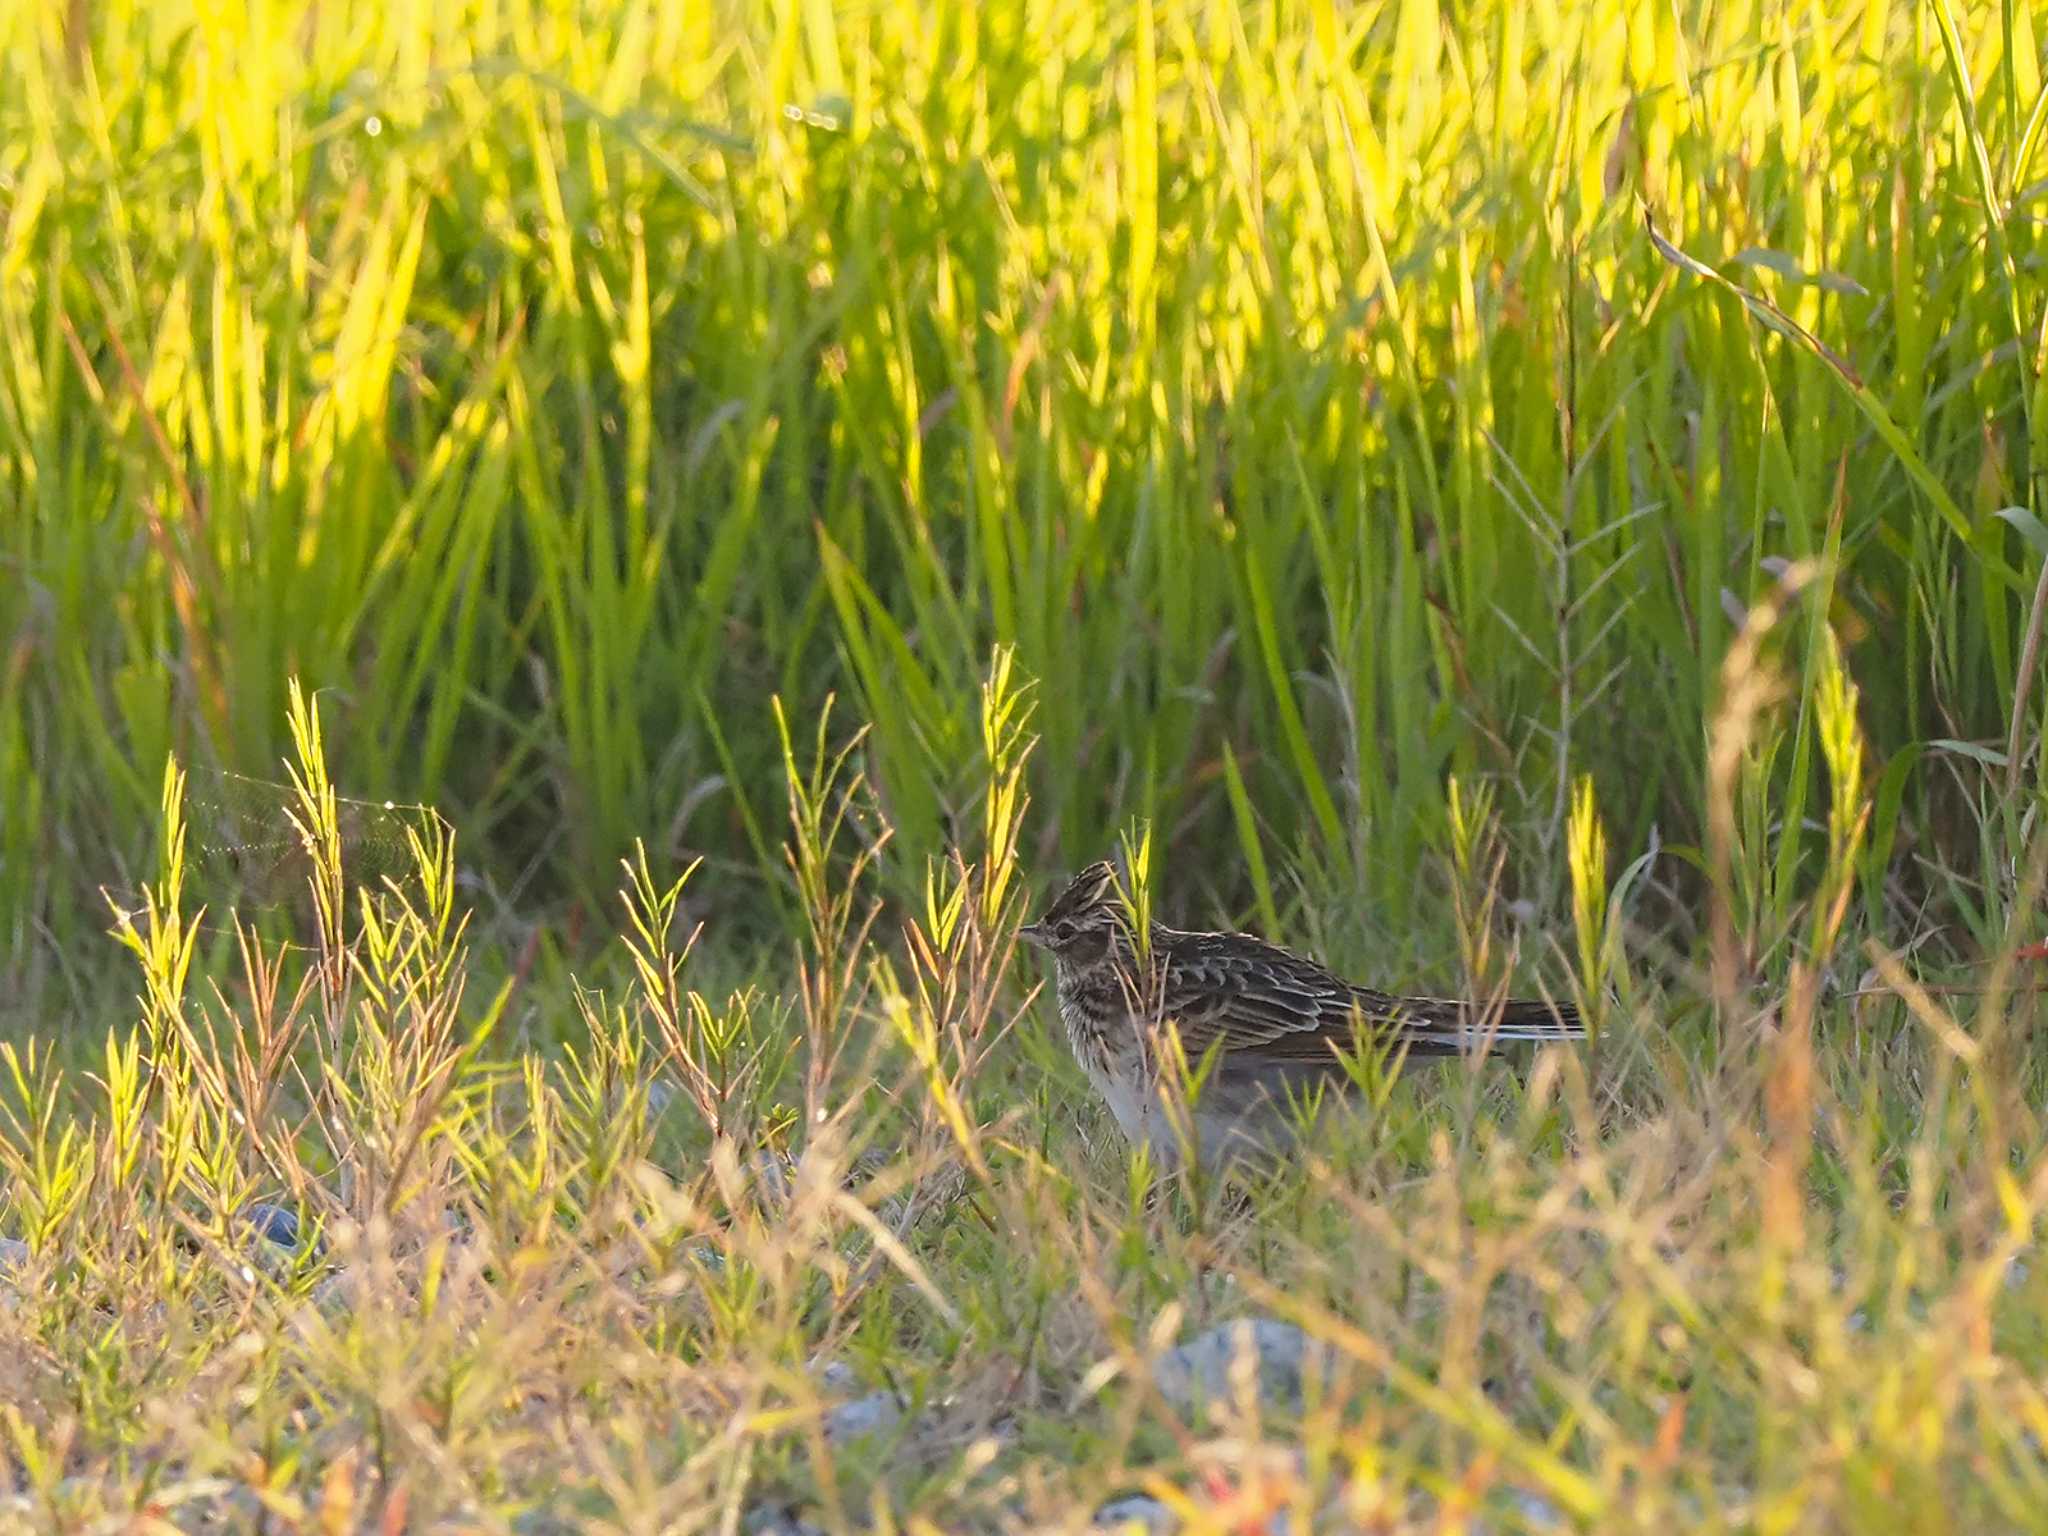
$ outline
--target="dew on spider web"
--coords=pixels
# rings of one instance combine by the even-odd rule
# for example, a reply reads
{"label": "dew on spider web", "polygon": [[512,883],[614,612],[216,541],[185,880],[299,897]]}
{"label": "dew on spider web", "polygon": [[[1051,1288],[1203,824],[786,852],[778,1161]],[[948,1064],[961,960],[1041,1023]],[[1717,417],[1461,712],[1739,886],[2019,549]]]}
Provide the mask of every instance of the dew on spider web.
{"label": "dew on spider web", "polygon": [[[216,913],[282,911],[303,919],[311,913],[312,854],[294,817],[299,802],[292,784],[226,772],[193,772],[186,785],[187,897],[193,906],[203,903]],[[380,888],[388,881],[410,888],[418,883],[413,838],[430,848],[447,825],[432,806],[360,799],[337,794],[335,804],[344,878],[351,888]]]}

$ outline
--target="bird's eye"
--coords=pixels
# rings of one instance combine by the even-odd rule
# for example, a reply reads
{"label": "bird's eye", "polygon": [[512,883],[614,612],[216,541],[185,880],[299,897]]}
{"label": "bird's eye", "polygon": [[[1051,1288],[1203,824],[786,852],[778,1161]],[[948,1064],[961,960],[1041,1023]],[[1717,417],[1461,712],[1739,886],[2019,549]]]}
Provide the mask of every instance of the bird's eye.
{"label": "bird's eye", "polygon": [[1077,925],[1069,919],[1059,919],[1051,924],[1051,933],[1055,942],[1064,943],[1072,940],[1077,932]]}

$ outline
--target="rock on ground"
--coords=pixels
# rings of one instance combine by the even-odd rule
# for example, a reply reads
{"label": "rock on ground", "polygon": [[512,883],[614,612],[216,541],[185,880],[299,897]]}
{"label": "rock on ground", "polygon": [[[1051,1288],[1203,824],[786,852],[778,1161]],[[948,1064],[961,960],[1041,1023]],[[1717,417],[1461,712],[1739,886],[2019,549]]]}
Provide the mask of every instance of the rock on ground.
{"label": "rock on ground", "polygon": [[1166,1399],[1184,1412],[1199,1403],[1225,1400],[1239,1393],[1237,1372],[1247,1371],[1253,1398],[1263,1405],[1301,1409],[1306,1376],[1323,1368],[1325,1350],[1296,1326],[1272,1319],[1250,1318],[1223,1324],[1163,1353],[1153,1365],[1153,1378]]}
{"label": "rock on ground", "polygon": [[813,1523],[799,1517],[792,1506],[785,1503],[764,1503],[753,1506],[742,1516],[741,1529],[747,1536],[824,1536],[822,1529]]}
{"label": "rock on ground", "polygon": [[837,1443],[890,1429],[902,1420],[905,1405],[893,1391],[877,1391],[835,1407],[825,1416],[824,1433],[828,1442]]}
{"label": "rock on ground", "polygon": [[[1127,1536],[1135,1530],[1145,1536],[1170,1536],[1181,1528],[1180,1519],[1168,1506],[1148,1496],[1132,1494],[1099,1507],[1092,1523],[1097,1531]],[[1234,1531],[1256,1531],[1261,1536],[1294,1536],[1296,1524],[1285,1510],[1272,1515],[1263,1525],[1230,1527]]]}
{"label": "rock on ground", "polygon": [[[829,1442],[838,1443],[891,1429],[902,1420],[908,1405],[895,1391],[879,1390],[841,1402],[826,1412],[823,1432]],[[843,1361],[832,1359],[813,1359],[809,1365],[810,1374],[825,1392],[845,1396],[857,1391],[860,1385],[857,1373]]]}
{"label": "rock on ground", "polygon": [[241,1215],[244,1224],[255,1234],[280,1247],[297,1249],[301,1239],[300,1221],[296,1213],[283,1207],[265,1202],[254,1202],[243,1208]]}
{"label": "rock on ground", "polygon": [[1149,1536],[1165,1536],[1178,1528],[1179,1520],[1163,1503],[1148,1496],[1136,1495],[1118,1499],[1102,1506],[1096,1512],[1093,1523],[1097,1530],[1127,1532],[1134,1526]]}
{"label": "rock on ground", "polygon": [[828,1359],[813,1364],[812,1372],[821,1386],[833,1392],[852,1392],[859,1384],[857,1375],[851,1367],[841,1360]]}

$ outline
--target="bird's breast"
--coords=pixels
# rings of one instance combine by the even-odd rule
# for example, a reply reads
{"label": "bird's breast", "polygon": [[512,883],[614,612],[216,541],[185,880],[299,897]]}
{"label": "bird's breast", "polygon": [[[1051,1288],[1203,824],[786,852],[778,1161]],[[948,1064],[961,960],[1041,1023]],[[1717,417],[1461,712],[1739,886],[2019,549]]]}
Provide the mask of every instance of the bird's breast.
{"label": "bird's breast", "polygon": [[1111,1072],[1123,1059],[1138,1055],[1138,1043],[1131,1023],[1126,993],[1106,966],[1080,970],[1062,970],[1057,979],[1058,1006],[1072,1051],[1090,1073]]}

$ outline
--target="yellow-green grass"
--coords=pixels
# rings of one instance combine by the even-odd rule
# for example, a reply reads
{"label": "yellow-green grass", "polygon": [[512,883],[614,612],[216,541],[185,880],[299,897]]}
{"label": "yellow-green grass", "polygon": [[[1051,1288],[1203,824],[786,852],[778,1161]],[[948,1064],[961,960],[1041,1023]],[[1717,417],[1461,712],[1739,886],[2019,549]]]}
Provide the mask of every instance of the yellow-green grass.
{"label": "yellow-green grass", "polygon": [[[2042,38],[2028,6],[1154,4],[14,6],[0,26],[0,941],[15,960],[75,939],[101,884],[139,880],[162,760],[278,780],[285,676],[325,692],[345,790],[440,805],[498,888],[594,910],[632,838],[726,862],[728,924],[791,913],[770,896],[775,739],[760,701],[857,695],[897,838],[883,878],[907,893],[972,794],[975,684],[993,642],[1050,685],[1040,700],[1033,863],[1075,863],[1138,813],[1205,857],[1203,901],[1272,912],[1274,866],[1304,862],[1399,937],[1417,861],[1449,843],[1448,777],[1497,780],[1530,900],[1555,907],[1571,784],[1590,771],[1621,850],[1704,837],[1702,734],[1731,630],[1783,560],[1830,555],[1828,595],[1886,772],[1875,858],[1973,856],[1988,759],[2006,748],[2039,552]],[[1775,774],[1801,827],[1814,755],[1805,711]],[[1893,892],[1872,865],[1870,906],[1949,894],[1922,877]],[[1795,835],[1776,864],[1781,882],[1818,842]]]}
{"label": "yellow-green grass", "polygon": [[[1081,4],[494,6],[22,6],[0,11],[0,1240],[0,1493],[0,1527],[220,1518],[233,1528],[732,1529],[784,1499],[826,1528],[1080,1528],[1110,1496],[1148,1488],[1199,1528],[1469,1529],[2007,1530],[2048,1524],[2048,1279],[2032,1250],[2048,1186],[2031,962],[2039,909],[2043,378],[2044,40],[2028,6]],[[1256,1208],[1132,1165],[1069,1062],[1009,936],[1025,904],[1123,835],[1162,917],[1254,923],[1383,986],[1550,988],[1597,1021],[1587,1050],[1410,1078],[1355,1064],[1367,1106],[1257,1192]],[[1308,1402],[1194,1412],[1155,1389],[1146,1362],[1176,1337],[1255,1313],[1302,1325],[1335,1364]],[[269,782],[288,900],[235,927],[250,834],[208,824],[238,774]],[[846,1391],[900,1391],[907,1415],[879,1440],[828,1443],[820,1426]],[[288,1261],[241,1229],[251,1198],[296,1207],[327,1246]],[[371,867],[354,832],[372,822],[398,850]]]}
{"label": "yellow-green grass", "polygon": [[[176,770],[164,782],[165,865],[120,935],[138,966],[138,1021],[100,1040],[0,1041],[0,1217],[15,1238],[0,1296],[0,1524],[9,1529],[756,1531],[777,1514],[832,1530],[1082,1530],[1114,1499],[1147,1495],[1193,1530],[2021,1531],[2048,1517],[2048,1281],[2034,1244],[2048,1196],[2040,1063],[2002,989],[1944,1008],[1878,944],[1858,956],[1840,930],[1869,804],[1853,691],[1825,647],[1816,705],[1827,766],[1829,849],[1781,987],[1748,964],[1759,936],[1714,904],[1727,972],[1675,978],[1629,955],[1585,799],[1573,812],[1579,951],[1591,968],[1494,948],[1498,822],[1460,792],[1471,879],[1450,879],[1474,987],[1534,976],[1585,1003],[1599,1027],[1590,1047],[1410,1076],[1361,1055],[1352,1115],[1328,1118],[1302,1157],[1235,1190],[1150,1175],[1118,1142],[1029,995],[1016,950],[1029,707],[1000,658],[983,693],[982,813],[909,911],[874,914],[873,789],[825,730],[784,739],[790,889],[808,935],[781,964],[782,992],[700,990],[678,899],[708,877],[626,867],[610,988],[537,994],[471,957],[445,839],[420,838],[411,875],[350,891],[316,717],[294,699],[296,825],[319,853],[303,950],[247,939],[239,973],[200,982]],[[1316,1362],[1297,1393],[1240,1385],[1191,1403],[1154,1364],[1181,1340],[1244,1317],[1301,1328]],[[253,1198],[290,1206],[319,1240],[280,1250],[244,1225]],[[846,1402],[880,1393],[897,1406],[869,1435],[844,1434]],[[1741,759],[1754,723],[1732,711],[1717,722],[1715,762]],[[574,1007],[577,1041],[552,1048],[541,1016]]]}

